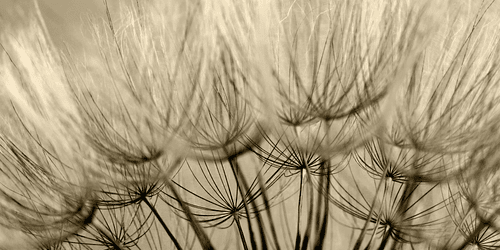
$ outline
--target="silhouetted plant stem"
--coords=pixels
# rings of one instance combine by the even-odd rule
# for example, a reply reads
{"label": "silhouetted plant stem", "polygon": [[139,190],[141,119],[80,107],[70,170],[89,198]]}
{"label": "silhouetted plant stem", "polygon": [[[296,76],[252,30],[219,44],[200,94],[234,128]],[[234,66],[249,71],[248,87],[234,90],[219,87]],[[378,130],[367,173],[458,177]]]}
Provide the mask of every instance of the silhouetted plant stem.
{"label": "silhouetted plant stem", "polygon": [[388,169],[388,165],[384,166],[384,171],[378,185],[374,195],[374,197],[371,204],[370,210],[366,218],[367,218],[364,225],[361,233],[357,240],[353,249],[354,250],[359,250],[364,239],[367,229],[368,231],[368,226],[371,222],[370,220],[374,212],[374,205],[375,203],[382,186],[385,185],[386,176]]}
{"label": "silhouetted plant stem", "polygon": [[[267,214],[271,229],[272,236],[274,240],[276,250],[280,250],[281,249],[278,242],[278,239],[274,222],[270,209],[270,206],[268,198],[266,192],[262,192],[265,208]],[[261,190],[265,190],[264,182],[261,175],[258,175],[258,180]]]}
{"label": "silhouetted plant stem", "polygon": [[[259,233],[261,237],[262,249],[266,249],[267,247],[267,241],[266,236],[264,230],[264,224],[263,224],[261,216],[256,204],[255,203],[255,199],[252,199],[250,203],[255,212],[255,216],[257,223],[259,227]],[[239,165],[237,161],[234,161],[233,167],[234,166],[238,170],[239,178],[241,179],[241,183],[243,188],[243,191],[246,193],[250,188],[245,178],[239,170]],[[262,192],[262,194],[266,192],[265,188]],[[246,204],[246,200],[245,198],[245,202]]]}
{"label": "silhouetted plant stem", "polygon": [[409,205],[409,201],[411,197],[417,186],[417,184],[411,177],[405,184],[403,194],[401,197],[401,201],[398,211],[402,216],[404,216],[407,210]]}
{"label": "silhouetted plant stem", "polygon": [[[300,177],[298,205],[297,227],[297,231],[295,245],[295,250],[302,249],[307,249],[312,228],[312,223],[314,220],[314,215],[312,212],[314,209],[314,190],[311,184],[307,186],[310,192],[309,197],[309,211],[306,225],[307,224],[305,232],[302,238],[300,231],[301,229],[302,202],[303,200],[303,190],[305,182],[311,181],[310,177],[312,176],[309,164],[307,162],[300,170]],[[299,136],[299,131],[296,126],[294,131],[296,136]],[[304,176],[305,174],[308,178],[304,181]],[[328,131],[325,126],[325,131],[328,135]],[[302,247],[300,248],[301,243],[302,241]],[[321,166],[324,167],[324,165]],[[319,214],[316,215],[319,216]]]}
{"label": "silhouetted plant stem", "polygon": [[[316,227],[315,229],[317,230],[321,230],[319,228],[321,224],[321,212],[323,201],[322,191],[324,187],[324,176],[320,176],[319,179],[317,203],[316,212],[316,219],[315,223]],[[322,167],[324,164],[323,162]]]}
{"label": "silhouetted plant stem", "polygon": [[192,213],[188,205],[184,202],[182,198],[177,191],[175,186],[174,186],[172,181],[171,181],[169,177],[166,181],[166,186],[170,189],[174,196],[176,200],[181,206],[181,207],[186,215],[190,224],[199,240],[201,245],[204,250],[215,250],[209,238],[206,233],[203,229],[198,221]]}
{"label": "silhouetted plant stem", "polygon": [[[321,198],[325,199],[324,200],[324,211],[323,218],[321,223],[321,227],[317,236],[316,243],[314,248],[315,250],[319,250],[323,248],[324,240],[325,240],[326,232],[328,226],[329,206],[329,201],[328,196],[329,198],[330,182],[330,174],[327,173],[326,176],[322,177],[320,180],[320,185],[321,187],[321,182],[325,181],[325,184],[324,184],[326,188],[325,192],[322,197],[321,194],[318,198],[318,209],[321,205]],[[325,160],[324,165],[326,165],[327,172],[328,172],[329,162]],[[319,212],[318,214],[318,219],[319,217]]]}
{"label": "silhouetted plant stem", "polygon": [[[238,190],[241,194],[244,206],[249,229],[251,244],[253,249],[257,249],[257,246],[251,222],[250,215],[246,198],[246,191],[242,190],[243,187],[246,190],[248,190],[248,186],[244,178],[240,178],[240,172],[239,165],[237,162],[237,158],[233,157],[232,157],[228,159],[237,183]],[[242,241],[244,241],[244,238],[242,238]]]}
{"label": "silhouetted plant stem", "polygon": [[[368,243],[364,249],[366,250],[370,250],[371,249],[371,245],[376,234],[376,230],[373,230],[373,231],[369,240]],[[378,216],[375,224],[375,227],[376,229],[379,225],[381,220],[380,216]]]}
{"label": "silhouetted plant stem", "polygon": [[[412,195],[416,188],[417,188],[418,184],[413,177],[412,178],[408,178],[408,179],[404,184],[404,190],[400,200],[398,210],[398,214],[402,217],[400,218],[404,218],[407,212],[410,200]],[[414,174],[418,171],[416,167],[418,164],[419,154],[418,149],[415,154],[412,166],[412,171],[410,176],[417,176]],[[396,243],[392,245],[392,250],[395,250],[397,246],[400,243]]]}
{"label": "silhouetted plant stem", "polygon": [[300,181],[299,188],[300,186],[298,201],[298,206],[297,211],[298,209],[297,226],[297,231],[295,245],[295,250],[299,250],[300,242],[301,242],[300,227],[300,221],[301,211],[302,203],[301,205],[302,197],[303,178],[303,174],[304,176],[303,170],[301,170],[300,175]]}
{"label": "silhouetted plant stem", "polygon": [[177,249],[181,250],[182,248],[178,242],[175,237],[171,232],[160,215],[159,214],[154,205],[151,204],[148,199],[144,197],[142,200],[143,202],[147,204],[147,205],[151,210],[154,214],[155,216],[163,227],[168,236],[169,236],[176,247]]}
{"label": "silhouetted plant stem", "polygon": [[[307,225],[302,244],[302,250],[307,250],[307,248],[309,241],[310,236],[312,227],[312,223],[314,220],[313,215],[314,217],[313,209],[314,211],[314,190],[312,186],[313,185],[308,185],[310,192],[309,203],[310,201],[308,213]],[[319,214],[316,214],[316,216],[319,216]]]}
{"label": "silhouetted plant stem", "polygon": [[[404,185],[404,189],[403,194],[401,197],[398,208],[398,213],[403,219],[406,215],[409,204],[410,199],[413,193],[417,187],[419,185],[412,179],[414,178],[409,178],[409,179]],[[401,242],[397,242],[392,246],[391,250],[395,250],[400,243]]]}
{"label": "silhouetted plant stem", "polygon": [[[378,249],[381,250],[383,250],[387,244],[389,240],[393,230],[392,227],[388,227],[390,228],[384,233],[384,236]],[[394,245],[396,245],[395,243]]]}
{"label": "silhouetted plant stem", "polygon": [[248,245],[247,245],[243,230],[242,229],[241,224],[239,218],[237,218],[236,220],[235,218],[236,225],[238,229],[240,236],[241,241],[245,250],[248,250]]}

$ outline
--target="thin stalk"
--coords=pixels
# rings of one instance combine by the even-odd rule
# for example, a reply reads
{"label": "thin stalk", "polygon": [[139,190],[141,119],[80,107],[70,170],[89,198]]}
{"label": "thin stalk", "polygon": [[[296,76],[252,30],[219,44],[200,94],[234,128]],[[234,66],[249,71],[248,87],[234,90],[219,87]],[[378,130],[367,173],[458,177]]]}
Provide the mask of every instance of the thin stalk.
{"label": "thin stalk", "polygon": [[387,244],[390,238],[390,236],[393,230],[391,226],[389,229],[389,230],[386,231],[384,235],[383,239],[378,249],[381,250],[383,250]]}
{"label": "thin stalk", "polygon": [[212,244],[208,236],[201,226],[200,224],[191,211],[188,205],[184,202],[182,198],[177,191],[171,180],[167,177],[166,184],[169,189],[170,189],[174,196],[176,200],[181,206],[187,217],[201,245],[204,250],[213,250],[215,249]]}
{"label": "thin stalk", "polygon": [[[375,236],[376,232],[376,230],[373,230],[373,233],[372,233],[367,245],[365,248],[365,250],[367,250],[371,249],[371,245]],[[374,228],[378,228],[379,225],[381,220],[380,216],[379,216],[376,221],[375,226]]]}
{"label": "thin stalk", "polygon": [[239,218],[237,218],[236,220],[235,218],[236,225],[238,229],[240,236],[241,241],[245,250],[249,250],[246,241],[243,230],[242,229],[241,224]]}
{"label": "thin stalk", "polygon": [[301,218],[300,220],[301,214],[301,209],[302,203],[301,205],[302,197],[303,178],[303,170],[301,170],[300,177],[300,183],[299,188],[300,186],[298,201],[298,207],[297,226],[297,231],[295,245],[295,250],[299,250],[300,242],[301,242],[300,229],[300,224]]}
{"label": "thin stalk", "polygon": [[[253,249],[257,249],[256,241],[254,235],[250,218],[250,215],[247,202],[245,193],[242,189],[240,182],[239,173],[239,168],[237,164],[236,159],[230,157],[229,161],[234,176],[235,176],[237,184],[238,190],[240,193],[242,197],[245,210],[245,213],[247,217],[248,224],[250,236],[251,244]],[[247,190],[246,186],[244,190]]]}
{"label": "thin stalk", "polygon": [[[323,187],[324,189],[325,176],[321,175],[319,178],[319,184],[318,191],[317,202],[316,215],[317,213],[315,224],[315,230],[319,231],[320,230],[319,228],[321,225],[321,220],[322,216],[320,216],[323,203],[323,199],[322,192],[324,190]],[[324,163],[322,163],[322,168],[324,165]]]}
{"label": "thin stalk", "polygon": [[265,187],[263,183],[262,177],[259,173],[258,178],[259,184],[262,191],[262,194],[264,202],[265,208],[267,214],[271,229],[271,231],[274,241],[276,250],[280,250],[281,249],[278,242],[278,238],[274,224],[274,221],[270,210],[270,206],[269,201],[267,196]]}
{"label": "thin stalk", "polygon": [[198,239],[203,250],[213,250],[215,249],[212,244],[208,236],[196,218],[191,211],[190,207],[186,204],[178,192],[172,181],[171,177],[175,174],[174,173],[178,168],[181,163],[182,163],[183,159],[182,157],[178,157],[172,164],[167,172],[158,178],[164,180],[166,186],[173,194],[175,199],[179,204],[186,215],[188,220]]}
{"label": "thin stalk", "polygon": [[387,164],[384,168],[384,173],[383,171],[382,177],[379,183],[375,192],[375,194],[371,204],[370,210],[367,216],[367,218],[363,227],[363,229],[354,246],[353,250],[359,250],[363,241],[370,222],[371,216],[373,215],[374,211],[374,205],[375,203],[382,186],[385,184],[386,175],[388,170]]}
{"label": "thin stalk", "polygon": [[302,250],[306,250],[308,245],[311,232],[312,225],[314,213],[311,212],[314,210],[314,190],[312,186],[313,185],[309,185],[310,193],[310,198],[309,202],[310,202],[308,217],[306,230],[302,244]]}
{"label": "thin stalk", "polygon": [[[403,195],[401,197],[399,205],[398,210],[399,215],[403,218],[406,214],[409,205],[410,199],[418,184],[415,180],[414,178],[409,178],[407,182],[405,182],[404,187]],[[412,172],[410,176],[414,176],[417,171],[417,161],[419,158],[419,151],[417,150],[414,157],[412,165]],[[393,250],[397,247],[398,243],[397,243],[393,245],[392,250]]]}
{"label": "thin stalk", "polygon": [[[323,197],[324,197],[324,213],[320,231],[317,237],[316,243],[314,248],[315,250],[319,250],[323,248],[323,244],[325,239],[327,227],[328,225],[329,205],[329,201],[328,196],[329,198],[330,182],[330,177],[331,177],[328,173],[325,178],[326,180],[326,184],[325,182],[326,188],[326,192]],[[327,161],[325,164],[329,165]]]}
{"label": "thin stalk", "polygon": [[163,227],[166,232],[173,242],[177,249],[182,250],[182,248],[176,239],[167,226],[162,218],[159,214],[155,207],[150,203],[148,199],[144,197],[142,200],[143,202],[147,204],[147,205],[151,210],[154,214],[155,216]]}

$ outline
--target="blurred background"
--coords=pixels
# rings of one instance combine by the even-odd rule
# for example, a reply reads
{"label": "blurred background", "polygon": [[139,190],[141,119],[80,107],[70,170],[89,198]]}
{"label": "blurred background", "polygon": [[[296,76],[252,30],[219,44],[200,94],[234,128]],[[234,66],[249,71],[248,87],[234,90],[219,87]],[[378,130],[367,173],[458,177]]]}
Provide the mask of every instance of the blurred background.
{"label": "blurred background", "polygon": [[[103,0],[38,0],[41,13],[46,22],[50,34],[55,44],[59,46],[66,44],[76,52],[81,51],[85,46],[86,39],[82,39],[82,37],[89,37],[84,35],[84,31],[89,22],[89,16],[98,17],[105,17],[105,12]],[[0,0],[0,34],[4,33],[6,25],[20,26],[23,23],[19,19],[19,13],[34,11],[35,0]],[[446,8],[449,13],[457,15],[461,18],[474,18],[474,15],[480,6],[491,1],[469,0],[442,0],[442,8]],[[494,23],[497,20],[500,13],[500,1],[494,1],[485,18],[490,22]],[[126,0],[122,1],[108,1],[111,10],[117,10],[119,4],[130,4],[134,2],[133,0]],[[417,4],[421,1],[406,1],[412,4]]]}
{"label": "blurred background", "polygon": [[[72,47],[77,48],[84,44],[81,38],[83,25],[87,22],[89,14],[100,16],[104,14],[103,2],[99,0],[43,0],[38,2],[41,13],[45,20],[50,34],[57,45],[61,45],[65,42]],[[2,24],[0,24],[0,32],[4,32],[4,25],[18,25],[23,24],[16,13],[23,12],[30,12],[34,10],[35,2],[32,0],[0,0],[0,15],[2,18]]]}

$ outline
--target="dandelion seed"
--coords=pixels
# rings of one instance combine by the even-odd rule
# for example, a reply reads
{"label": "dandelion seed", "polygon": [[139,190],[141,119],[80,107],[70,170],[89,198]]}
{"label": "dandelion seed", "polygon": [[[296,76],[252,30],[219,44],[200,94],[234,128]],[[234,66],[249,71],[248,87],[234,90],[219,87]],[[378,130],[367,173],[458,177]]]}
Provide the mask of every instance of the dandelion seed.
{"label": "dandelion seed", "polygon": [[[263,192],[266,192],[267,197],[271,202],[280,192],[278,186],[273,195],[272,188],[283,174],[282,171],[263,166],[259,168],[252,163],[243,163],[239,170],[235,169],[226,161],[208,162],[199,160],[195,162],[187,161],[175,178],[180,180],[174,182],[183,192],[186,199],[186,203],[193,208],[193,214],[199,218],[200,223],[207,227],[229,228],[238,220],[246,219],[245,208],[245,201],[250,207],[250,203],[258,202],[255,208],[250,209],[249,214],[252,215],[266,209],[263,203],[259,201]],[[233,171],[244,171],[244,175],[250,185],[249,189],[240,194],[241,182]],[[259,186],[259,181],[253,172],[254,170],[264,180],[263,189]],[[182,212],[176,203],[167,199],[164,201],[175,207],[178,211]],[[167,193],[165,193],[171,198],[176,198]],[[194,179],[194,182],[184,180]]]}
{"label": "dandelion seed", "polygon": [[[464,28],[458,31],[453,22],[443,26],[444,31],[444,37],[431,46],[418,58],[405,82],[405,87],[397,96],[396,101],[403,103],[397,109],[397,115],[393,125],[390,125],[388,134],[394,144],[405,144],[418,150],[436,153],[456,153],[472,151],[478,147],[491,145],[493,142],[484,136],[485,132],[496,126],[498,111],[497,102],[499,93],[496,89],[498,66],[498,30],[487,25],[483,19],[486,14],[492,3],[484,3],[484,8],[478,12],[474,20]],[[436,53],[437,49],[443,53]]]}
{"label": "dandelion seed", "polygon": [[493,2],[483,3],[472,22],[433,20],[446,8],[407,1],[307,1],[301,0],[253,1],[208,0],[202,1],[132,2],[115,10],[104,0],[104,20],[92,19],[90,26],[93,48],[83,53],[58,52],[50,40],[40,14],[26,22],[28,27],[0,34],[0,83],[0,114],[0,235],[5,231],[39,249],[212,249],[217,248],[270,249],[452,249],[457,248],[496,249],[498,244],[498,136],[498,31],[483,18]]}
{"label": "dandelion seed", "polygon": [[[0,77],[4,90],[1,94],[3,124],[0,128],[0,143],[1,199],[0,203],[2,208],[0,215],[3,226],[23,233],[32,247],[56,244],[81,230],[92,218],[96,203],[92,190],[92,182],[86,169],[93,155],[85,145],[79,142],[82,134],[78,127],[79,119],[75,109],[71,104],[65,82],[64,74],[58,59],[45,35],[42,23],[30,14],[26,28],[18,31],[9,30],[11,36],[0,38],[2,48]],[[32,46],[33,41],[37,46]]]}
{"label": "dandelion seed", "polygon": [[420,183],[411,187],[410,192],[405,191],[407,183],[399,183],[385,177],[379,181],[375,180],[367,182],[362,180],[369,180],[368,173],[364,173],[355,167],[349,167],[349,171],[346,170],[332,177],[331,187],[330,202],[350,216],[344,223],[348,223],[352,218],[356,220],[350,222],[353,228],[364,229],[354,221],[360,220],[360,224],[369,223],[366,232],[374,238],[368,241],[368,247],[373,244],[380,244],[384,247],[391,239],[400,244],[413,243],[411,244],[426,243],[429,234],[437,234],[446,216],[439,212],[446,207],[443,201],[432,201],[437,185],[428,185]]}
{"label": "dandelion seed", "polygon": [[[500,241],[500,236],[498,231],[487,222],[483,221],[474,208],[467,200],[467,198],[459,191],[457,192],[456,183],[451,183],[446,186],[445,194],[450,197],[447,201],[447,209],[455,229],[452,234],[443,241],[446,242],[444,247],[459,249],[460,245],[469,246],[469,248],[486,249],[493,249],[498,248]],[[451,226],[449,232],[453,231]]]}
{"label": "dandelion seed", "polygon": [[[316,144],[320,145],[319,151],[328,155],[337,152],[345,152],[360,145],[367,139],[362,135],[370,136],[383,126],[383,119],[392,115],[389,106],[392,99],[391,91],[400,71],[404,71],[408,59],[420,50],[415,39],[419,39],[420,35],[416,33],[419,27],[418,16],[414,18],[415,13],[407,13],[403,20],[381,17],[367,11],[362,3],[353,4],[349,3],[333,4],[320,7],[309,3],[293,1],[285,19],[280,19],[277,47],[275,54],[276,59],[275,74],[280,97],[278,110],[282,110],[279,114],[285,123],[295,126],[317,120],[319,124],[308,133],[309,137],[318,137]],[[342,17],[341,12],[350,12],[349,17]],[[398,27],[396,22],[402,22],[404,27]],[[391,11],[389,5],[385,12]],[[412,40],[407,40],[410,35]]]}
{"label": "dandelion seed", "polygon": [[430,152],[422,152],[416,149],[410,147],[406,148],[389,144],[379,139],[366,143],[364,149],[353,151],[354,158],[359,166],[363,168],[375,179],[382,179],[385,170],[385,177],[397,182],[404,183],[409,180],[421,182],[429,182],[445,180],[450,180],[467,171],[470,164],[470,153],[465,153],[445,154]]}

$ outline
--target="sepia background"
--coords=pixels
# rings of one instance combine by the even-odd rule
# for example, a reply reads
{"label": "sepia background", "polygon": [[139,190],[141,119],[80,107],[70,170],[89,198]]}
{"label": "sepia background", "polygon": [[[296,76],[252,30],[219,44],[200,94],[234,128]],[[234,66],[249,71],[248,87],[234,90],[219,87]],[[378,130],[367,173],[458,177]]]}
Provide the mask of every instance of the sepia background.
{"label": "sepia background", "polygon": [[[59,49],[64,50],[67,46],[74,53],[79,53],[85,55],[88,44],[88,35],[84,29],[89,22],[89,16],[105,18],[105,9],[101,0],[41,0],[38,2],[41,13],[47,25],[48,31],[55,44]],[[34,2],[29,0],[0,0],[0,35],[5,36],[9,36],[2,27],[6,25],[15,27],[23,25],[22,21],[19,14],[28,9],[34,9]],[[443,0],[442,9],[435,12],[446,13],[452,15],[456,15],[460,18],[470,20],[482,1],[452,0],[446,2]],[[500,1],[497,1],[485,16],[486,22],[493,26],[498,26],[500,22]],[[329,233],[335,235],[345,235],[339,239],[345,239],[345,243],[340,240],[330,243],[331,249],[341,249],[346,243],[350,241],[350,233],[344,230],[339,226],[337,230],[333,229]],[[0,231],[0,242],[8,243],[10,239],[17,237],[16,235],[11,235],[10,230],[5,228]],[[118,1],[108,1],[112,11],[118,8]],[[20,245],[2,245],[0,249],[12,249]],[[226,237],[222,234],[219,239],[223,246],[227,241]],[[119,1],[122,3],[133,4],[133,1]],[[215,241],[213,245],[218,245],[219,242]],[[296,211],[290,212],[291,217]],[[167,236],[164,241],[168,241]],[[291,208],[294,204],[292,201]]]}

